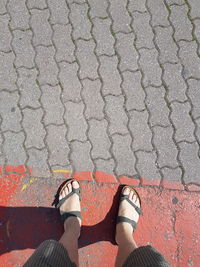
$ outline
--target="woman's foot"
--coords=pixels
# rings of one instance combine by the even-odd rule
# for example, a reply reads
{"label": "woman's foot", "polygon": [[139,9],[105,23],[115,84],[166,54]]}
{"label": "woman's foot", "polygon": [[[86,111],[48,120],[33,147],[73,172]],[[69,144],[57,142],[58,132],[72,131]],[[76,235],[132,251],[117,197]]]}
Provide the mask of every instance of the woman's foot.
{"label": "woman's foot", "polygon": [[[115,238],[118,245],[128,241],[132,242],[133,238],[132,234],[133,232],[133,227],[127,222],[119,222],[116,226],[116,233]],[[135,209],[128,201],[124,199],[120,202],[119,207],[118,216],[122,216],[135,221],[137,223],[139,219],[139,215]],[[135,204],[136,206],[140,208],[140,202],[139,198],[135,192],[135,191],[127,187],[126,187],[122,189],[122,192],[123,194],[128,196],[129,200]]]}

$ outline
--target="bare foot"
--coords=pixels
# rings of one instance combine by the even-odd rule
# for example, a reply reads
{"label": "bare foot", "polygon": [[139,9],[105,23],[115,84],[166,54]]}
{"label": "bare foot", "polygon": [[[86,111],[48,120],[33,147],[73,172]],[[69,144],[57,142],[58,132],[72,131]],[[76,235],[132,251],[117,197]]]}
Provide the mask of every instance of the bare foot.
{"label": "bare foot", "polygon": [[[133,230],[132,226],[129,223],[125,222],[121,222],[117,224],[116,229],[116,235],[115,237],[117,244],[122,243],[123,243],[123,241],[128,239],[132,240],[133,238],[132,236]],[[139,219],[139,215],[134,208],[128,201],[124,200],[122,202],[121,200],[119,207],[118,216],[123,216],[135,221],[137,223]],[[140,207],[140,201],[134,190],[130,190],[130,188],[127,188],[126,186],[126,188],[122,190],[122,192],[124,195],[128,195],[130,200],[137,206]]]}

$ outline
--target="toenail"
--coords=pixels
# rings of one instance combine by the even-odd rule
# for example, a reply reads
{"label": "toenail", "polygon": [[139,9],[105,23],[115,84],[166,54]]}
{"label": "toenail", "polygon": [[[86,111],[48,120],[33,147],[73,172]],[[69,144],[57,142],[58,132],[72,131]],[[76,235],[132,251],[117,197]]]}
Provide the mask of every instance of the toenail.
{"label": "toenail", "polygon": [[125,188],[123,192],[126,196],[127,195],[130,193],[130,189],[129,188]]}

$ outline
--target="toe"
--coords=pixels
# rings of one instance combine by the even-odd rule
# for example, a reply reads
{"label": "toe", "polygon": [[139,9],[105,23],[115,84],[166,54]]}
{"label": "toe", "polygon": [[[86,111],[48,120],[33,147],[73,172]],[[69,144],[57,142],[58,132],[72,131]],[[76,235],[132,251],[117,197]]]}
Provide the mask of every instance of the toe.
{"label": "toe", "polygon": [[72,187],[75,189],[79,188],[79,183],[77,181],[73,181],[72,183]]}
{"label": "toe", "polygon": [[130,190],[127,186],[123,191],[124,196],[125,195],[129,195],[130,194]]}
{"label": "toe", "polygon": [[137,198],[136,194],[133,194],[132,199],[132,200],[135,204],[137,200]]}
{"label": "toe", "polygon": [[68,193],[72,192],[72,184],[70,182],[67,186],[68,190]]}
{"label": "toe", "polygon": [[133,196],[133,192],[134,191],[130,190],[129,199],[132,200]]}

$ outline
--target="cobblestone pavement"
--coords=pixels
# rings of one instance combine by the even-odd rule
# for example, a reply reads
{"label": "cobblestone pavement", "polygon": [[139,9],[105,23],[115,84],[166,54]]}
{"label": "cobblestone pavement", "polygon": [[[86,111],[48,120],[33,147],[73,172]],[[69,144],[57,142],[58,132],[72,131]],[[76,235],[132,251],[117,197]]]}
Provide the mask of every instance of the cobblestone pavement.
{"label": "cobblestone pavement", "polygon": [[52,170],[65,169],[74,171],[91,171],[95,175],[96,170],[116,175],[117,179],[121,176],[136,177],[142,184],[143,179],[164,186],[166,181],[174,181],[199,191],[200,178],[200,0],[194,0],[73,0],[0,0],[0,165],[23,165],[33,170],[33,174],[42,177],[56,177]]}

